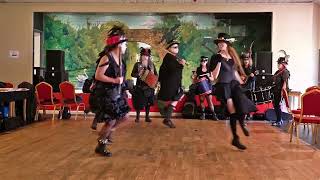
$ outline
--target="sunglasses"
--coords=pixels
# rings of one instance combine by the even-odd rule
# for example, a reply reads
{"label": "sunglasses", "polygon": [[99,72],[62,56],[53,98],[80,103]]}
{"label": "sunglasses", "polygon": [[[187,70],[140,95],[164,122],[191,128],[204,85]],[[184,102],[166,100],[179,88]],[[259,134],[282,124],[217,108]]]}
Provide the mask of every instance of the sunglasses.
{"label": "sunglasses", "polygon": [[209,60],[201,60],[201,62],[207,62]]}

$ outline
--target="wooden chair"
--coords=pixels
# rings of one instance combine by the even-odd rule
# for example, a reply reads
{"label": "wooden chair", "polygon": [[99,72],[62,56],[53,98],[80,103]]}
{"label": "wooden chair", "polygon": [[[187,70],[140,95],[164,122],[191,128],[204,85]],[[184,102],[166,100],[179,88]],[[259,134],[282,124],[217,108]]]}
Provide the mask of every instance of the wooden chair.
{"label": "wooden chair", "polygon": [[[75,92],[75,88],[73,84],[67,81],[65,81],[59,84],[60,92],[62,96],[63,110],[65,107],[69,107],[70,111],[72,107],[76,106],[76,110],[77,112],[75,118],[76,121],[78,113],[80,107],[83,107],[83,110],[85,110],[85,103],[77,101],[77,98]],[[84,113],[84,117],[86,120],[86,113]]]}
{"label": "wooden chair", "polygon": [[43,110],[44,115],[45,114],[45,110],[51,107],[53,107],[53,113],[52,120],[54,120],[55,110],[57,109],[61,110],[62,108],[61,102],[60,104],[58,101],[59,100],[54,99],[53,94],[53,89],[51,85],[45,82],[40,82],[35,86],[36,92],[36,98],[37,102],[36,115],[35,119],[38,120],[39,110]]}
{"label": "wooden chair", "polygon": [[289,128],[290,138],[290,142],[292,142],[292,138],[293,130],[294,128],[296,130],[297,142],[299,145],[299,130],[298,126],[304,123],[310,123],[312,126],[312,130],[313,142],[317,144],[317,138],[318,124],[320,124],[320,107],[319,109],[320,103],[320,90],[318,89],[312,89],[302,95],[301,100],[302,103],[301,108],[300,114],[294,114],[294,117],[291,123]]}

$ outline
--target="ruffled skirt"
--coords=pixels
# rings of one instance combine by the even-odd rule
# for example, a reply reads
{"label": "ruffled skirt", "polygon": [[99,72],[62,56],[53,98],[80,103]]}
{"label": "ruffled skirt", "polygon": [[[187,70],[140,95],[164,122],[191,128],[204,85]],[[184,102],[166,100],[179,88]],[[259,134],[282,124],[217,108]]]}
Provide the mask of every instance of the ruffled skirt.
{"label": "ruffled skirt", "polygon": [[114,87],[116,88],[97,88],[90,96],[90,106],[91,110],[95,113],[95,117],[99,123],[103,122],[107,122],[111,120],[118,120],[124,117],[130,110],[130,108],[127,102],[124,91],[122,91],[119,95],[118,88]]}

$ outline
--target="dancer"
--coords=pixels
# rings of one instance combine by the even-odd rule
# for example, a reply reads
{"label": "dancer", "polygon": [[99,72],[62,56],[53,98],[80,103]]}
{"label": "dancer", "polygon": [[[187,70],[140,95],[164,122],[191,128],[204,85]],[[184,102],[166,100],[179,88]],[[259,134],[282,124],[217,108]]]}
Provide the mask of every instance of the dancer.
{"label": "dancer", "polygon": [[110,143],[110,139],[111,133],[115,131],[116,127],[127,119],[127,114],[130,110],[125,97],[124,84],[124,79],[126,71],[125,63],[122,62],[122,56],[126,49],[126,42],[127,40],[124,35],[124,31],[120,27],[114,26],[109,32],[108,37],[106,41],[106,46],[104,50],[99,54],[100,58],[97,62],[97,66],[95,74],[95,86],[93,92],[90,97],[90,105],[92,109],[95,113],[95,119],[99,122],[103,122],[105,123],[101,130],[99,134],[98,140],[98,144],[96,147],[95,152],[104,156],[110,157],[113,154],[105,147]]}
{"label": "dancer", "polygon": [[245,125],[244,120],[245,114],[256,110],[255,106],[245,95],[242,91],[240,84],[244,84],[240,77],[240,76],[246,76],[242,68],[239,57],[232,45],[234,39],[229,37],[226,33],[219,33],[217,39],[213,42],[218,46],[219,50],[218,54],[212,56],[210,64],[210,70],[214,78],[217,79],[216,88],[215,92],[219,99],[225,103],[230,116],[230,125],[233,136],[232,145],[242,150],[247,148],[240,141],[236,131],[236,121],[239,120],[240,125],[245,135],[249,137],[249,132]]}
{"label": "dancer", "polygon": [[181,86],[182,76],[182,72],[183,68],[186,63],[185,59],[182,59],[177,56],[179,51],[179,42],[175,40],[168,41],[167,49],[168,51],[164,58],[162,63],[160,67],[159,74],[160,90],[158,94],[158,105],[161,113],[164,117],[163,124],[171,128],[175,128],[175,126],[171,119],[172,114],[176,105],[183,94],[183,90]]}
{"label": "dancer", "polygon": [[153,75],[157,75],[157,72],[155,66],[151,60],[151,49],[141,48],[140,55],[140,61],[136,63],[135,64],[132,71],[131,76],[137,78],[137,82],[135,88],[134,87],[133,100],[133,105],[136,111],[136,117],[135,122],[139,123],[140,116],[140,112],[144,107],[145,109],[145,121],[147,122],[151,122],[151,120],[149,116],[150,108],[154,103],[154,88],[149,87],[148,84],[141,79],[145,72],[149,72],[155,74]]}

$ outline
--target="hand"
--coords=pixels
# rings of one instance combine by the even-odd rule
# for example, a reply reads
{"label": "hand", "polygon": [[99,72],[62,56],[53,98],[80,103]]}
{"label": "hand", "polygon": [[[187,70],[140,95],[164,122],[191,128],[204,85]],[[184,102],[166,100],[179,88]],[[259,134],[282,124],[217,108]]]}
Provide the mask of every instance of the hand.
{"label": "hand", "polygon": [[253,77],[254,77],[254,74],[252,73],[248,76]]}
{"label": "hand", "polygon": [[118,78],[114,78],[114,84],[122,84],[124,79],[123,77],[116,77]]}
{"label": "hand", "polygon": [[206,80],[206,77],[203,77],[198,80],[200,81]]}
{"label": "hand", "polygon": [[213,82],[215,81],[213,80],[215,80],[213,76],[209,76],[210,81]]}
{"label": "hand", "polygon": [[129,91],[129,90],[124,91],[126,92],[128,98],[132,98],[132,95]]}
{"label": "hand", "polygon": [[186,64],[186,60],[182,59],[179,61],[178,60],[179,64],[185,65]]}
{"label": "hand", "polygon": [[143,69],[141,69],[138,74],[140,78],[144,73],[146,71]]}
{"label": "hand", "polygon": [[243,81],[247,78],[245,76],[241,76],[241,80]]}

